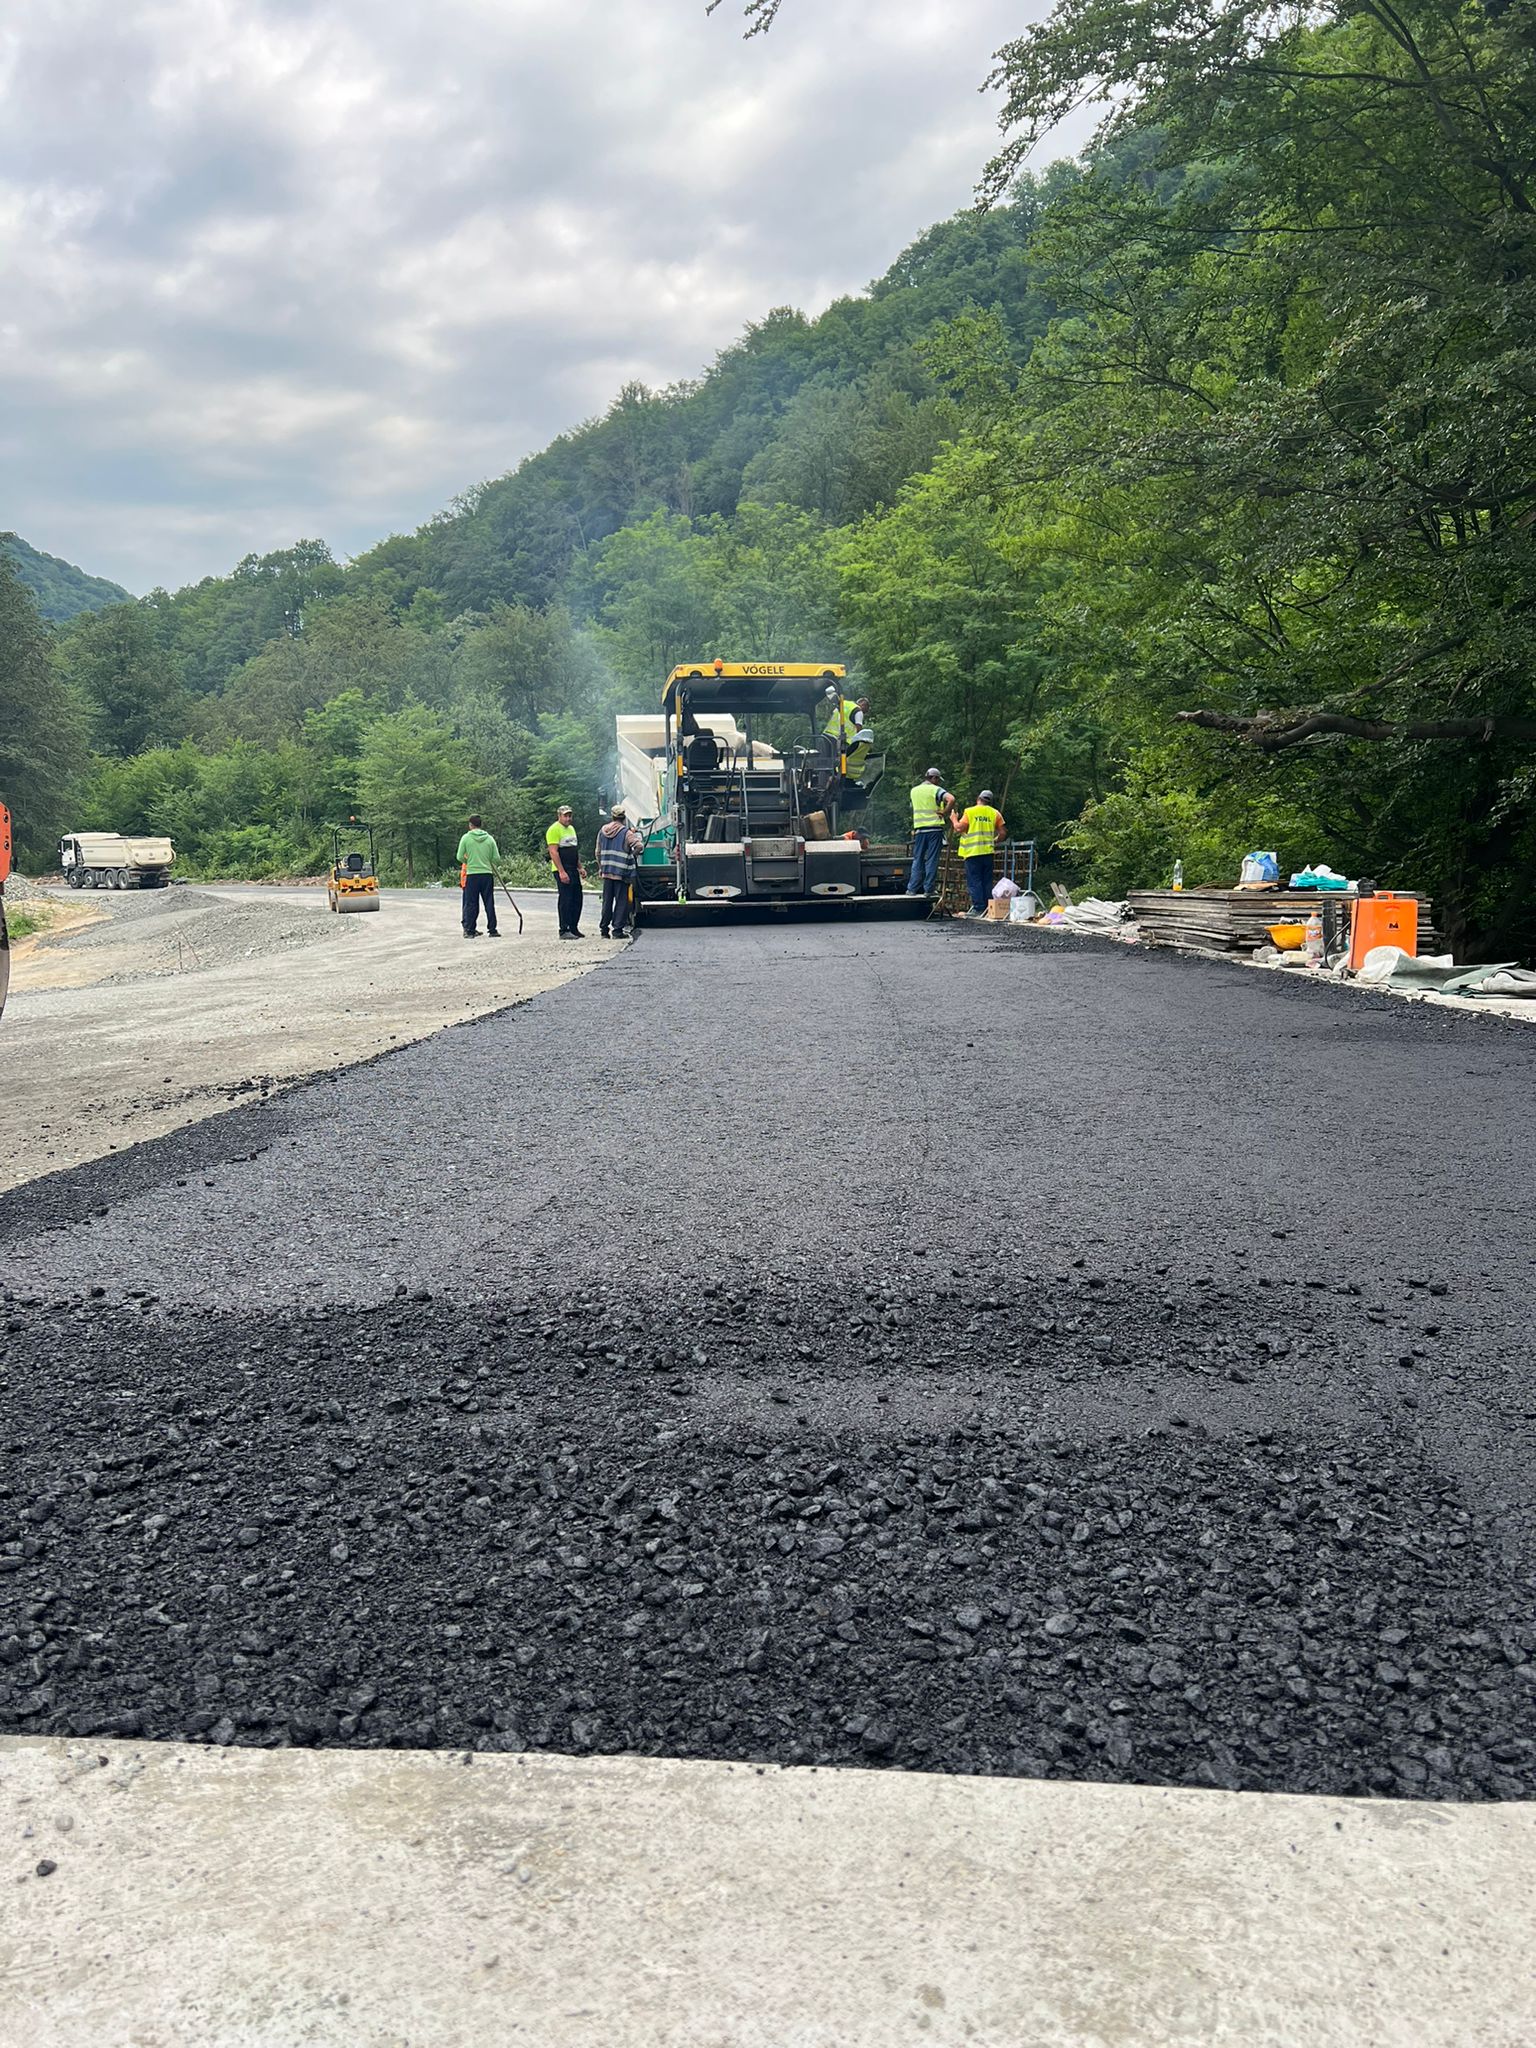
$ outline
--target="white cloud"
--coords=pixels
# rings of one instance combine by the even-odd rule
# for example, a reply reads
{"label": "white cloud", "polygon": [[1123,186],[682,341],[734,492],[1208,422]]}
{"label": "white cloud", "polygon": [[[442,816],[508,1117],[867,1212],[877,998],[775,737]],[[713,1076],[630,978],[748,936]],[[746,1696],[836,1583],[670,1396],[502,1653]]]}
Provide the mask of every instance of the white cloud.
{"label": "white cloud", "polygon": [[72,0],[12,0],[0,56],[0,525],[138,589],[223,570],[242,554],[318,533],[346,551],[410,525],[603,406],[625,376],[664,381],[697,374],[748,320],[781,303],[818,308],[877,274],[922,228],[964,203],[995,140],[995,103],[976,92],[993,51],[1042,0],[797,0],[770,36],[745,43],[725,10],[706,20],[701,0],[436,0]]}

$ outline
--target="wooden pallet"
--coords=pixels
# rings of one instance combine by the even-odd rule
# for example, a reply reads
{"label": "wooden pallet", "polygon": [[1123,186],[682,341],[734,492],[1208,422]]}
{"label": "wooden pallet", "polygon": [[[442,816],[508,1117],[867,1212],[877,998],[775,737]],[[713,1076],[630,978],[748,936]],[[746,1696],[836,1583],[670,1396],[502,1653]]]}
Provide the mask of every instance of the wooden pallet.
{"label": "wooden pallet", "polygon": [[[1313,912],[1334,903],[1346,921],[1353,898],[1333,892],[1285,889],[1249,890],[1202,888],[1179,891],[1169,889],[1130,891],[1127,897],[1141,935],[1148,940],[1215,951],[1252,951],[1271,943],[1267,927],[1282,923],[1304,923]],[[1430,899],[1418,895],[1418,951],[1422,954],[1438,950]]]}

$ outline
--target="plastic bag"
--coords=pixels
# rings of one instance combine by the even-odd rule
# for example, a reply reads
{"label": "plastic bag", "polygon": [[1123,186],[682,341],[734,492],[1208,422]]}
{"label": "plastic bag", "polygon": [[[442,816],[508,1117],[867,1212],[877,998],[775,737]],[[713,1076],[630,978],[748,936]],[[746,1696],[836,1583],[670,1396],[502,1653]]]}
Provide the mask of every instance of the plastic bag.
{"label": "plastic bag", "polygon": [[1249,885],[1278,882],[1279,876],[1278,855],[1273,851],[1255,851],[1244,857],[1241,867],[1240,884]]}
{"label": "plastic bag", "polygon": [[1017,896],[1020,892],[1019,885],[1009,877],[1004,876],[995,883],[991,892],[993,899],[998,900],[1005,900]]}

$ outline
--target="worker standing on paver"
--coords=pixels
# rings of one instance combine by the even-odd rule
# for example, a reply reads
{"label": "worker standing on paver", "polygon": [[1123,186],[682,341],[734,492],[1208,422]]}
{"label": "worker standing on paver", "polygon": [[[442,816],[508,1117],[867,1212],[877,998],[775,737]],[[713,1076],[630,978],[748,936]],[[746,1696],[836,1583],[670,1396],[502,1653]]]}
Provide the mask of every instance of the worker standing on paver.
{"label": "worker standing on paver", "polygon": [[579,856],[579,847],[572,806],[559,805],[556,819],[546,831],[546,845],[558,892],[558,936],[562,939],[580,939],[584,937],[579,928],[583,899],[582,883],[585,872]]}
{"label": "worker standing on paver", "polygon": [[842,696],[838,688],[829,684],[824,694],[827,714],[821,738],[822,762],[829,772],[836,772],[863,719],[860,706],[867,705],[868,699],[857,702]]}
{"label": "worker standing on paver", "polygon": [[501,856],[493,835],[483,829],[480,815],[472,814],[459,843],[456,856],[461,865],[462,903],[462,928],[466,940],[479,936],[477,927],[480,907],[484,903],[487,936],[499,937],[494,894],[495,864]]}
{"label": "worker standing on paver", "polygon": [[932,766],[910,792],[912,811],[912,862],[906,892],[910,896],[931,895],[936,888],[943,842],[945,813],[955,800],[943,786],[940,770]]}
{"label": "worker standing on paver", "polygon": [[971,908],[964,914],[971,919],[984,919],[994,880],[994,848],[1005,832],[1003,815],[995,806],[994,793],[983,789],[976,803],[959,812],[951,801],[950,818],[960,836],[958,850],[963,863]]}
{"label": "worker standing on paver", "polygon": [[623,939],[627,933],[631,887],[636,868],[637,855],[643,844],[640,834],[629,826],[623,806],[613,806],[609,820],[599,830],[596,848],[599,874],[602,884],[600,935],[604,938]]}

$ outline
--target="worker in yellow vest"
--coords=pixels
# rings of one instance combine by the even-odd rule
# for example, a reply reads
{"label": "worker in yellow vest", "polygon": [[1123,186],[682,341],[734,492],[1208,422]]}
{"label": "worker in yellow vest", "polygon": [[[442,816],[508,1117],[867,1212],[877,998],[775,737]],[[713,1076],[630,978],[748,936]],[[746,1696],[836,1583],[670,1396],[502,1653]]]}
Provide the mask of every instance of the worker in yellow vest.
{"label": "worker in yellow vest", "polygon": [[977,802],[960,812],[951,803],[950,818],[960,836],[958,850],[963,863],[971,907],[965,916],[972,919],[984,918],[994,881],[994,847],[1005,834],[1004,817],[995,806],[994,793],[983,789]]}
{"label": "worker in yellow vest", "polygon": [[906,891],[909,896],[932,895],[937,885],[946,810],[954,804],[953,796],[943,787],[940,770],[934,767],[910,791],[912,814],[912,861]]}
{"label": "worker in yellow vest", "polygon": [[821,747],[825,766],[832,771],[838,770],[843,756],[853,742],[854,737],[863,721],[859,703],[843,697],[838,689],[829,685],[824,693],[827,713],[821,739]]}

